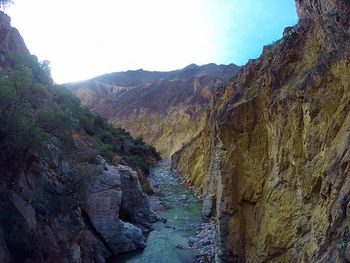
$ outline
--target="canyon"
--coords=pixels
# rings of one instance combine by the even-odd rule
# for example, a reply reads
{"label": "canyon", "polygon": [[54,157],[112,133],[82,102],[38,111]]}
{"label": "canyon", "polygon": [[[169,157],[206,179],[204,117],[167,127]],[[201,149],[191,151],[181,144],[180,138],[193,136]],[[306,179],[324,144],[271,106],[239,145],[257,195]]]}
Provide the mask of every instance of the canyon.
{"label": "canyon", "polygon": [[[203,215],[216,218],[216,262],[350,262],[349,215],[349,163],[350,159],[349,144],[350,67],[349,32],[350,6],[348,1],[336,0],[317,1],[297,0],[296,7],[300,20],[297,25],[285,29],[282,39],[264,48],[262,54],[258,59],[249,61],[226,85],[216,87],[216,91],[207,102],[202,124],[195,128],[198,132],[190,132],[189,139],[185,140],[177,152],[162,142],[160,148],[165,156],[172,156],[173,168],[183,174],[187,183],[195,187],[204,199]],[[149,112],[130,127],[124,127],[148,138],[149,126],[138,126],[152,120],[159,107],[154,107],[154,112]],[[164,134],[169,135],[169,129],[162,129],[161,133],[152,131],[159,139]],[[86,100],[77,90],[77,95]],[[182,118],[177,118],[182,127]],[[157,146],[153,139],[148,141]],[[138,120],[134,116],[129,120]]]}
{"label": "canyon", "polygon": [[227,80],[237,73],[239,67],[233,64],[229,65],[221,65],[211,64],[200,66],[192,64],[183,69],[167,72],[151,72],[142,70],[112,73],[100,76],[87,81],[67,84],[65,86],[78,96],[84,106],[88,107],[95,113],[105,118],[116,127],[122,127],[135,137],[142,136],[146,142],[156,147],[163,157],[168,158],[194,137],[205,127],[207,106],[213,97],[217,89],[225,84]]}
{"label": "canyon", "polygon": [[[0,164],[0,262],[105,262],[107,257],[146,247],[145,235],[160,218],[151,210],[149,198],[153,191],[147,180],[148,168],[161,159],[158,153],[143,141],[154,146],[164,158],[171,158],[173,170],[182,175],[183,183],[193,189],[203,200],[202,215],[214,223],[215,262],[350,262],[350,7],[350,2],[346,0],[296,0],[296,9],[300,19],[297,25],[284,29],[283,38],[264,48],[260,57],[249,61],[245,66],[208,64],[203,66],[191,65],[183,69],[169,72],[151,72],[142,70],[112,73],[89,80],[65,85],[95,114],[101,116],[119,130],[114,130],[106,124],[99,124],[100,140],[96,145],[96,131],[84,127],[80,118],[79,127],[71,130],[76,148],[73,152],[66,151],[61,139],[56,135],[41,154],[32,152],[23,159]],[[17,30],[11,27],[9,17],[1,13],[0,37],[1,73],[12,66],[8,55],[28,56],[29,52]],[[110,147],[105,142],[117,135],[118,144]],[[174,178],[158,167],[170,182]],[[97,123],[104,122],[98,117],[90,117]]]}

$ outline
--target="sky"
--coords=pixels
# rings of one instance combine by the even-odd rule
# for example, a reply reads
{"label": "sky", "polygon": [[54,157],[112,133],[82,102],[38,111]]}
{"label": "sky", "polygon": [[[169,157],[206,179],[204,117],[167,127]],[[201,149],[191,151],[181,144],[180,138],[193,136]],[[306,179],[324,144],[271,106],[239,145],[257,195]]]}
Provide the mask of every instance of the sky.
{"label": "sky", "polygon": [[51,71],[55,82],[62,83],[82,80],[106,73],[139,69],[165,71],[182,68],[193,63],[200,65],[210,63],[243,65],[250,59],[257,58],[261,53],[263,46],[281,38],[284,27],[296,24],[297,18],[294,0],[97,0],[14,0],[15,4],[5,11],[12,17],[12,25],[18,28],[32,54],[38,55],[39,60],[49,60],[51,64]]}

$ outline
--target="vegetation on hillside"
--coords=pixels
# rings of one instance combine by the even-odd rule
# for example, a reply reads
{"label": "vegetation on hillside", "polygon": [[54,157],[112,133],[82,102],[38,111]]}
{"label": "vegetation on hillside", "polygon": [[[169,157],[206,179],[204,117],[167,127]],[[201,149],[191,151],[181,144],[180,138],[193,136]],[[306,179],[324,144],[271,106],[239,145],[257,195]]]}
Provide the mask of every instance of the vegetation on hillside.
{"label": "vegetation on hillside", "polygon": [[145,144],[141,138],[135,140],[124,130],[113,127],[100,117],[92,114],[88,109],[81,107],[79,99],[73,95],[62,86],[53,85],[48,62],[39,63],[35,56],[24,57],[14,57],[10,59],[11,68],[1,73],[0,78],[0,161],[5,162],[25,159],[31,153],[42,154],[49,144],[58,141],[62,145],[65,152],[73,152],[76,147],[73,137],[74,132],[80,131],[89,136],[94,150],[110,163],[115,155],[120,156],[124,162],[136,168],[140,168],[147,173],[149,166],[147,156],[158,156],[154,148]]}

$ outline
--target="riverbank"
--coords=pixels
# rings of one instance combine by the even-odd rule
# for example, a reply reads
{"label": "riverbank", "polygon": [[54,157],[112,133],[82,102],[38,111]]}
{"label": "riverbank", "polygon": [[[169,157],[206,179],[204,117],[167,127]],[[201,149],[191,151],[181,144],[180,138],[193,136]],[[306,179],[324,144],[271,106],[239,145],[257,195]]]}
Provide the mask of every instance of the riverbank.
{"label": "riverbank", "polygon": [[110,263],[154,263],[160,262],[174,263],[197,262],[213,262],[214,250],[213,238],[214,232],[212,224],[204,222],[201,215],[202,203],[191,191],[181,184],[181,178],[171,170],[171,161],[167,160],[163,160],[156,165],[152,170],[148,179],[154,191],[154,195],[150,197],[151,203],[151,207],[156,213],[159,219],[153,226],[154,230],[147,235],[147,245],[145,249],[121,255],[113,258],[108,261]]}

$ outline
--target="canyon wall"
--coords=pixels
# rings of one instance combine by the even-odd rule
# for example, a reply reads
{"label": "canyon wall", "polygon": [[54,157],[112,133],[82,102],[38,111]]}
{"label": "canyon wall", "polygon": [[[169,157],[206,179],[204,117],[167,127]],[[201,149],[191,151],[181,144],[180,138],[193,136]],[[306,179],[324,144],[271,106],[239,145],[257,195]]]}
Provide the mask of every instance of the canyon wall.
{"label": "canyon wall", "polygon": [[350,262],[350,237],[349,233],[350,211],[350,33],[350,2],[343,0],[299,0],[296,7],[301,20],[296,26],[285,29],[283,39],[270,46],[266,46],[260,58],[249,62],[225,87],[220,89],[210,108],[204,130],[194,139],[173,156],[174,167],[187,176],[187,181],[196,187],[204,196],[204,215],[216,217],[217,262]]}
{"label": "canyon wall", "polygon": [[113,73],[98,77],[89,81],[84,82],[67,84],[70,89],[79,97],[83,104],[105,118],[116,127],[121,127],[128,131],[135,137],[142,136],[146,142],[156,147],[163,157],[168,158],[199,133],[204,128],[207,106],[218,88],[226,83],[228,79],[235,75],[239,68],[234,65],[219,65],[211,64],[200,66],[192,64],[183,69],[169,72],[151,72],[142,70]]}
{"label": "canyon wall", "polygon": [[72,172],[79,166],[73,166],[66,161],[59,160],[60,156],[58,149],[51,149],[51,157],[46,160],[37,160],[25,167],[9,170],[2,166],[0,177],[0,261],[4,263],[11,262],[94,262],[103,263],[107,257],[145,247],[147,243],[142,231],[149,231],[156,218],[152,211],[150,211],[148,198],[143,192],[136,172],[128,167],[119,165],[115,166],[109,165],[100,157],[94,164],[83,164],[86,172],[88,168],[90,173],[80,174]]}
{"label": "canyon wall", "polygon": [[[150,165],[160,159],[154,148],[134,139],[128,134],[119,129],[114,129],[100,118],[80,107],[78,99],[63,88],[52,85],[50,73],[42,68],[36,57],[30,54],[17,30],[10,25],[10,18],[0,11],[0,263],[18,262],[85,263],[104,263],[107,257],[145,247],[146,241],[144,234],[152,229],[151,224],[156,221],[156,216],[150,209],[149,199],[142,189],[149,187],[145,175]],[[100,155],[110,159],[108,164]]]}

